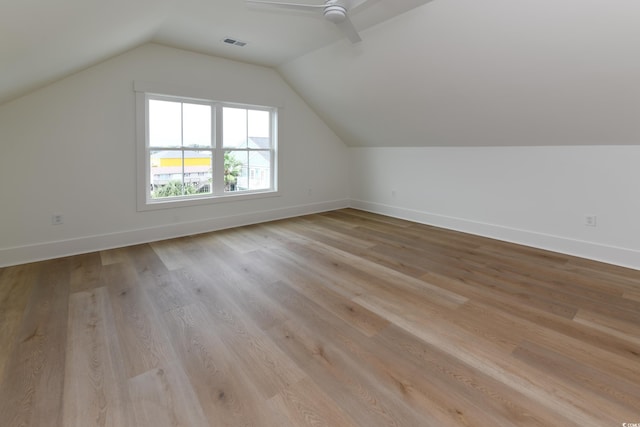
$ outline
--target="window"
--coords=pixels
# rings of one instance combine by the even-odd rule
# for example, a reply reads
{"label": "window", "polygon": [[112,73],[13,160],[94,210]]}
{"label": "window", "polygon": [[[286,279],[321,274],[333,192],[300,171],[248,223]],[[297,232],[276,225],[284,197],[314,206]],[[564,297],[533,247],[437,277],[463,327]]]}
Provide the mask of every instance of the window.
{"label": "window", "polygon": [[225,187],[223,191],[254,191],[267,190],[271,188],[271,173],[264,179],[256,179],[255,170],[271,171],[272,158],[271,141],[271,111],[232,107],[222,107],[223,125],[223,135]]}
{"label": "window", "polygon": [[204,203],[242,195],[252,197],[276,192],[276,108],[228,103],[145,93],[138,93],[139,110],[138,137],[138,208],[142,210]]}

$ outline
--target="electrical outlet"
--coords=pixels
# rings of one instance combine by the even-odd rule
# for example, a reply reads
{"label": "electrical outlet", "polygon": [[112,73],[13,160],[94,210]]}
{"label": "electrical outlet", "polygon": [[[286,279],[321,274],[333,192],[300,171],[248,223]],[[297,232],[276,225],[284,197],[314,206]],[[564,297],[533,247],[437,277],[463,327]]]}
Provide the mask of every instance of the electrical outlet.
{"label": "electrical outlet", "polygon": [[584,225],[587,226],[592,227],[596,227],[597,225],[597,216],[595,215],[585,215],[584,218]]}
{"label": "electrical outlet", "polygon": [[396,190],[397,189],[392,189],[391,192],[391,196],[395,198],[397,193]]}
{"label": "electrical outlet", "polygon": [[51,219],[52,225],[59,225],[63,224],[63,215],[58,213],[59,214],[52,214]]}

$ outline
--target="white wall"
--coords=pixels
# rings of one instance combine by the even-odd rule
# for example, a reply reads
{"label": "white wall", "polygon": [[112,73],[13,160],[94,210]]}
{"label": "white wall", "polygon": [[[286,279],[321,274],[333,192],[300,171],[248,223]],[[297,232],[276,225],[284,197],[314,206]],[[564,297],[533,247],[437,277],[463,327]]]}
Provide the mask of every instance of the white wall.
{"label": "white wall", "polygon": [[[355,207],[632,267],[640,269],[640,146],[347,148],[273,70],[151,44],[108,60],[0,107],[0,266],[124,245],[346,206],[350,201]],[[135,114],[133,80],[199,88],[247,101],[253,97],[275,100],[283,105],[280,133],[281,165],[281,197],[148,212],[136,212],[135,177]],[[598,215],[598,227],[591,228],[583,226],[583,214]],[[51,226],[51,213],[63,213],[65,224]]]}
{"label": "white wall", "polygon": [[[553,147],[499,147],[354,148],[350,149],[352,206],[416,221],[636,268],[640,268],[640,146],[559,146]],[[597,214],[597,227],[585,227],[584,214]]]}
{"label": "white wall", "polygon": [[[0,266],[113,247],[346,206],[348,202],[347,175],[348,150],[344,145],[272,69],[245,64],[156,45],[150,43],[71,76],[0,107],[0,201]],[[227,202],[204,206],[143,212],[136,212],[135,175],[135,100],[133,85],[134,80],[206,89],[208,93],[219,93],[222,100],[270,99],[284,106],[280,115],[280,184],[281,196],[241,202]],[[55,226],[51,224],[51,213],[64,214],[64,224]]]}
{"label": "white wall", "polygon": [[[361,32],[362,44],[337,43],[309,53],[279,66],[279,71],[351,148],[351,205],[373,211],[567,253],[640,268],[640,86],[638,82],[640,67],[640,33],[640,2],[625,1],[541,0],[522,2],[507,0],[436,0]],[[597,228],[583,226],[584,214],[598,215]]]}

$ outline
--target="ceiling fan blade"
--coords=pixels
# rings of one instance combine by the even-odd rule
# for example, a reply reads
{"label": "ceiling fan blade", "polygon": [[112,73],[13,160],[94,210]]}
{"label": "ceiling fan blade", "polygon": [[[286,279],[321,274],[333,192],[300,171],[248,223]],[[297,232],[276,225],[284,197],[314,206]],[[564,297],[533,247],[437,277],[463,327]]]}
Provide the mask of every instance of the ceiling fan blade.
{"label": "ceiling fan blade", "polygon": [[353,44],[363,41],[362,40],[353,24],[348,17],[344,17],[346,18],[336,24],[338,27]]}
{"label": "ceiling fan blade", "polygon": [[263,0],[246,0],[247,3],[254,4],[272,6],[289,9],[302,10],[308,11],[320,8],[325,8],[325,4],[320,5],[306,4],[289,3],[283,2],[275,2]]}

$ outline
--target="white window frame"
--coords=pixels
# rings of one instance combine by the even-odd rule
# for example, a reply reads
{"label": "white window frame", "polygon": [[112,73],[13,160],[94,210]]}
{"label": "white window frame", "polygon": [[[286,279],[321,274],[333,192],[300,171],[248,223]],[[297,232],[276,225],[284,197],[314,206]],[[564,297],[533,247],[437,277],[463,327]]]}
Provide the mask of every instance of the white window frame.
{"label": "white window frame", "polygon": [[[223,202],[278,196],[278,131],[278,107],[221,101],[136,90],[137,154],[136,164],[137,170],[137,210],[141,211],[201,205]],[[151,148],[149,144],[149,111],[148,107],[150,99],[154,99],[210,105],[212,109],[212,148],[196,148],[195,151],[213,151],[213,167],[212,192],[166,198],[151,198],[150,190],[151,186],[150,178],[151,174],[150,156]],[[224,107],[241,108],[253,110],[269,111],[271,120],[269,137],[271,142],[270,153],[270,188],[258,190],[224,191],[225,184],[223,175],[225,151],[251,151],[251,149],[223,148],[222,125],[222,112]]]}

